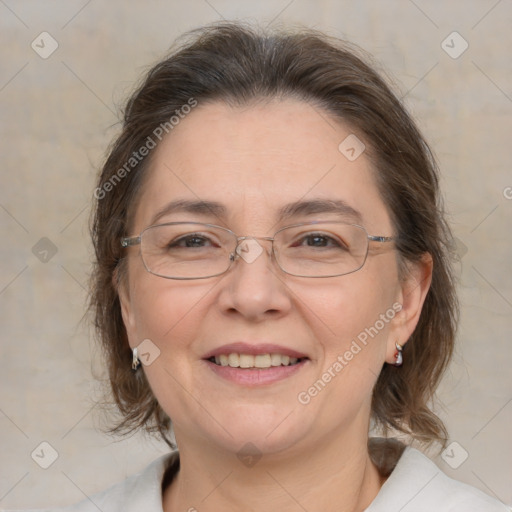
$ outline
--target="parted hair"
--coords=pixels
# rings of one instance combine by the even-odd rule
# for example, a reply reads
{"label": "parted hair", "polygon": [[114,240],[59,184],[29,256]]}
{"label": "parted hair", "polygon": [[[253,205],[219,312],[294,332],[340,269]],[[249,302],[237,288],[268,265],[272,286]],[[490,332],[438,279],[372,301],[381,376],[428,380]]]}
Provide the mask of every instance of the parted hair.
{"label": "parted hair", "polygon": [[452,269],[452,235],[446,221],[440,194],[438,168],[428,145],[398,96],[368,56],[354,45],[313,30],[266,30],[240,23],[223,22],[191,31],[181,38],[166,57],[149,70],[125,105],[121,132],[111,146],[98,180],[91,229],[95,258],[91,282],[90,305],[99,342],[105,354],[112,397],[121,415],[111,424],[111,431],[122,434],[141,428],[158,433],[171,445],[171,420],[159,405],[142,370],[131,372],[132,355],[122,317],[118,290],[126,276],[125,254],[120,242],[121,237],[129,235],[136,202],[147,170],[151,165],[151,151],[136,162],[130,159],[150,138],[158,144],[158,127],[165,126],[170,130],[169,120],[183,111],[183,105],[218,101],[241,107],[265,99],[295,98],[308,102],[351,129],[364,142],[378,188],[390,215],[398,239],[396,244],[400,275],[407,265],[418,261],[428,252],[433,260],[432,280],[417,327],[404,348],[404,364],[400,367],[384,364],[373,391],[371,420],[386,433],[397,432],[424,443],[447,440],[446,428],[432,409],[435,391],[452,355],[458,318],[458,306]]}

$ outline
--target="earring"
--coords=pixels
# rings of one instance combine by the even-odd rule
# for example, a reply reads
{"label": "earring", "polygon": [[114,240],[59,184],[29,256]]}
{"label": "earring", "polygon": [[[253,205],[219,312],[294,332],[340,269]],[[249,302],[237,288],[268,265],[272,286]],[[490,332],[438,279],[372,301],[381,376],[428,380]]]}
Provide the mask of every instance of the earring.
{"label": "earring", "polygon": [[395,358],[395,366],[401,366],[403,362],[403,354],[402,356],[403,347],[397,342],[395,342],[396,349]]}
{"label": "earring", "polygon": [[133,352],[132,365],[132,371],[136,372],[140,366],[141,364],[140,360],[138,357],[138,352],[137,348],[134,348],[132,352]]}

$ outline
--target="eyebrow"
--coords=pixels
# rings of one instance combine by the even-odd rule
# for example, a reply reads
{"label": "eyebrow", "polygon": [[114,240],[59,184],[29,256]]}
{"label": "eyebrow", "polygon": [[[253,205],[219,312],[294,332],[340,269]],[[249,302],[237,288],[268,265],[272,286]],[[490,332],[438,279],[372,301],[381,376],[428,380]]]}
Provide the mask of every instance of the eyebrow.
{"label": "eyebrow", "polygon": [[293,202],[283,206],[278,212],[279,220],[287,220],[294,217],[301,216],[310,216],[319,214],[330,213],[335,214],[345,219],[354,221],[358,223],[362,223],[363,218],[361,213],[343,200],[337,199],[314,199],[310,200]]}
{"label": "eyebrow", "polygon": [[[344,201],[339,199],[330,199],[318,198],[320,199],[301,200],[284,205],[277,212],[277,217],[278,221],[290,220],[296,217],[306,217],[326,213],[335,214],[344,219],[352,221],[361,224],[363,220],[362,214],[357,210]],[[204,217],[212,217],[225,218],[228,210],[224,204],[215,201],[178,199],[170,202],[166,205],[154,215],[151,221],[151,226],[155,224],[164,217],[174,213],[187,213]]]}
{"label": "eyebrow", "polygon": [[222,204],[214,201],[177,199],[170,202],[166,205],[153,216],[151,221],[151,225],[156,224],[160,219],[173,213],[188,213],[205,217],[209,216],[222,217],[226,215],[227,211],[226,207]]}

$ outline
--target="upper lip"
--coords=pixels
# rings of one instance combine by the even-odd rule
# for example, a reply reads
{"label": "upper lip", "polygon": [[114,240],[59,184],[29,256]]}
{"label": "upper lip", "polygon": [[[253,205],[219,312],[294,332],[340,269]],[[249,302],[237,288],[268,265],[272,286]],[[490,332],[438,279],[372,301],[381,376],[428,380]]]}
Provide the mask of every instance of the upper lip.
{"label": "upper lip", "polygon": [[255,355],[268,354],[275,354],[286,355],[290,357],[294,357],[298,359],[303,358],[307,358],[307,355],[296,350],[276,344],[264,343],[233,342],[235,343],[226,344],[216,348],[206,353],[203,357],[203,359],[209,359],[223,354],[226,355],[232,353]]}

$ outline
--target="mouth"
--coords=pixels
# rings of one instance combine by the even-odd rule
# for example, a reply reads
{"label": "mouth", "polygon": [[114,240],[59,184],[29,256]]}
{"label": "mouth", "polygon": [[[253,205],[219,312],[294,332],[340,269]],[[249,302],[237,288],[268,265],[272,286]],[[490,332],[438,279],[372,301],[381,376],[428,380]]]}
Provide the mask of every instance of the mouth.
{"label": "mouth", "polygon": [[208,353],[204,354],[203,359],[216,376],[232,383],[246,387],[255,387],[273,384],[291,377],[299,372],[309,364],[310,358],[305,354],[293,349],[275,344],[236,342],[216,348]]}
{"label": "mouth", "polygon": [[220,354],[207,359],[218,366],[245,369],[265,369],[274,367],[289,366],[294,366],[309,358],[305,357],[291,357],[288,355],[276,353],[270,353],[254,355],[250,354],[231,352],[232,353]]}

